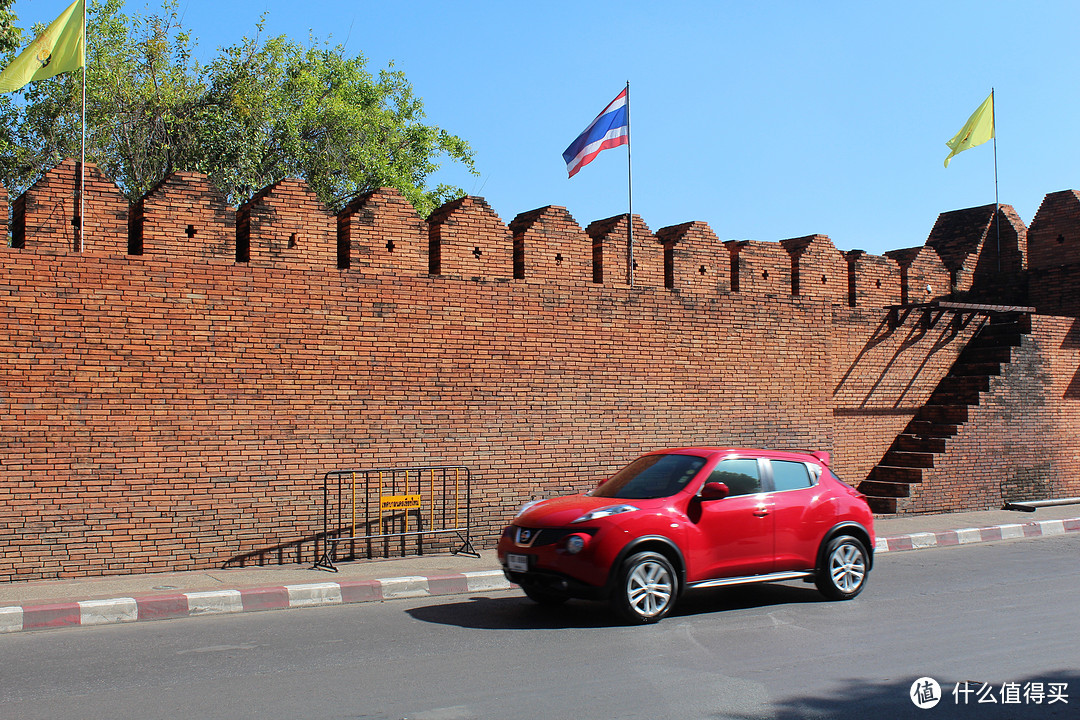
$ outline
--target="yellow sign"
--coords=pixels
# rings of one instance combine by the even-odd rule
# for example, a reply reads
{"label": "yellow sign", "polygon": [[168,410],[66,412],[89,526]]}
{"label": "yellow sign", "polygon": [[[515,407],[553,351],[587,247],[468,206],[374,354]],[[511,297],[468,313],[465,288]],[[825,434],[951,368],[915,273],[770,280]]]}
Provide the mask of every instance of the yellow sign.
{"label": "yellow sign", "polygon": [[384,512],[393,511],[420,509],[421,505],[421,495],[390,495],[388,496],[380,496],[380,510]]}

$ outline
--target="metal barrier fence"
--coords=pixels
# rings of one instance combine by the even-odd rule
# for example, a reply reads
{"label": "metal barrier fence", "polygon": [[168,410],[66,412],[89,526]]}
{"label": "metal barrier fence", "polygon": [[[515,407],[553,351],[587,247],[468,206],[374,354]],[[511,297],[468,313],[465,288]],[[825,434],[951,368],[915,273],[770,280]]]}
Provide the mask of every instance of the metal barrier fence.
{"label": "metal barrier fence", "polygon": [[425,542],[453,536],[461,543],[452,553],[479,557],[471,542],[471,478],[468,468],[461,466],[425,466],[419,467],[329,471],[325,474],[323,486],[323,525],[324,551],[314,567],[337,571],[334,563],[342,554],[347,559],[356,559],[361,552],[366,558],[390,556],[391,540],[398,539],[401,555],[406,554],[406,544],[412,538],[416,544],[416,554],[423,555]]}

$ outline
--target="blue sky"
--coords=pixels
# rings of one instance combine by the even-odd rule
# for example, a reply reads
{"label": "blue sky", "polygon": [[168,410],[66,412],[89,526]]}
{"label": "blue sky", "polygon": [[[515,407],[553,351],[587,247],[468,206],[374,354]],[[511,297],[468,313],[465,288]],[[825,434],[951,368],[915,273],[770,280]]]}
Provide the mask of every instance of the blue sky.
{"label": "blue sky", "polygon": [[[963,152],[945,170],[946,142],[992,90],[996,89],[998,178],[1001,203],[1011,204],[1029,224],[1046,193],[1080,187],[1080,95],[1077,91],[1075,33],[1080,24],[1080,2],[968,2],[906,0],[902,3],[745,1],[580,3],[557,0],[542,2],[287,2],[283,0],[179,1],[184,23],[199,40],[199,55],[208,60],[217,47],[236,43],[266,13],[266,32],[306,40],[310,35],[343,43],[350,54],[364,54],[373,73],[393,61],[425,101],[427,120],[471,142],[480,177],[450,165],[436,177],[485,198],[507,224],[520,212],[551,204],[565,206],[581,225],[627,211],[626,147],[606,151],[570,180],[560,153],[629,80],[631,89],[633,209],[652,230],[692,220],[706,221],[721,239],[775,240],[817,233],[828,235],[840,250],[861,249],[873,253],[923,244],[940,212],[995,202],[993,143]],[[14,7],[23,26],[53,19],[67,3],[63,0],[18,0]],[[143,0],[128,0],[128,10],[146,9]]]}

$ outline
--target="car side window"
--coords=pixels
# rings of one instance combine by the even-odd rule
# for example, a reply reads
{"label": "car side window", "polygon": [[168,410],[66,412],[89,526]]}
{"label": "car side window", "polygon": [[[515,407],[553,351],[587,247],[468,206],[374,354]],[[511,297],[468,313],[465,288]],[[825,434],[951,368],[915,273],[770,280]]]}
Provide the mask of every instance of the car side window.
{"label": "car side window", "polygon": [[777,460],[771,460],[772,473],[775,490],[779,491],[810,488],[813,484],[812,479],[806,465],[800,462]]}
{"label": "car side window", "polygon": [[729,496],[752,494],[762,492],[757,459],[724,459],[716,466],[709,477],[709,482],[717,482],[724,483],[729,489]]}

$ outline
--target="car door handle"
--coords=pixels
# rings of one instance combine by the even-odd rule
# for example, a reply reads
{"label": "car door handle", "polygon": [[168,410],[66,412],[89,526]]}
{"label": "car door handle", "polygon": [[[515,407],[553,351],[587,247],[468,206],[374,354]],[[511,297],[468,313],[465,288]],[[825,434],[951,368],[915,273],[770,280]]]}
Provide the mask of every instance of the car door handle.
{"label": "car door handle", "polygon": [[752,513],[757,517],[765,517],[769,514],[769,510],[766,508],[758,508]]}

